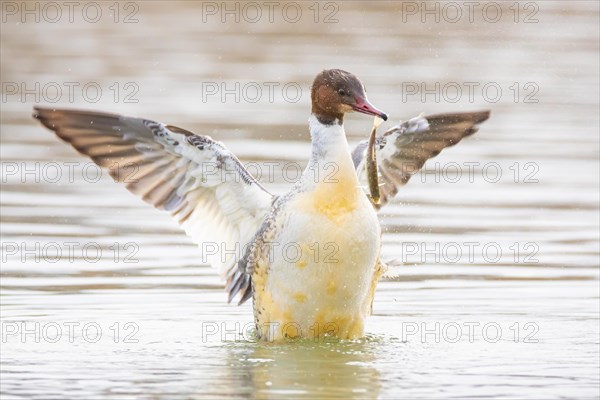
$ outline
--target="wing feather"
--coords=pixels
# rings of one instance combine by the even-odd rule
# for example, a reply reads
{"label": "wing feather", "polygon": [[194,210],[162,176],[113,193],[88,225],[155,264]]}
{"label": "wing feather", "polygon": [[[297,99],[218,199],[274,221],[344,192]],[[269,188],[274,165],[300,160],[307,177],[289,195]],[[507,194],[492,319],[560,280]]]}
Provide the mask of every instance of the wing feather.
{"label": "wing feather", "polygon": [[[213,265],[218,266],[222,276],[227,277],[242,254],[241,249],[250,242],[264,220],[271,206],[273,196],[264,189],[225,146],[207,136],[200,136],[181,128],[149,120],[104,113],[34,107],[34,117],[81,153],[89,157],[100,166],[107,168],[115,181],[123,183],[127,189],[155,207],[169,212],[196,244],[213,243],[219,251],[210,260]],[[242,298],[248,298],[251,291],[250,277],[241,277],[230,290],[230,298],[239,293]],[[237,254],[222,251],[240,248]]]}

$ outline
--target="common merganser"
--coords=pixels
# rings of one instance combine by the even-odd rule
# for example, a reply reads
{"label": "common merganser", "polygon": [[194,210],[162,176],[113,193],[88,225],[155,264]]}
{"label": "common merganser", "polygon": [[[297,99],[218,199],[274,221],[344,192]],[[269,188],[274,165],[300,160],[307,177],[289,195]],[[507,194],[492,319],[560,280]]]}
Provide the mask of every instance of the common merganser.
{"label": "common merganser", "polygon": [[102,167],[107,167],[114,179],[155,207],[170,212],[196,244],[210,242],[244,250],[237,255],[228,253],[212,261],[225,279],[230,302],[238,295],[240,304],[253,297],[255,323],[259,337],[268,341],[297,337],[312,338],[330,335],[344,340],[363,337],[365,318],[370,315],[376,286],[387,267],[380,258],[381,230],[377,213],[428,159],[477,131],[477,125],[489,118],[489,111],[417,117],[400,124],[376,138],[377,166],[382,184],[380,200],[376,205],[365,192],[365,165],[367,141],[360,142],[350,153],[343,125],[343,114],[354,111],[387,119],[387,115],[369,103],[363,85],[355,75],[339,69],[330,69],[317,74],[311,89],[312,111],[309,122],[312,145],[310,160],[301,178],[287,194],[274,197],[247,171],[239,160],[221,143],[177,127],[148,120],[104,113],[35,107],[34,117],[68,143]]}

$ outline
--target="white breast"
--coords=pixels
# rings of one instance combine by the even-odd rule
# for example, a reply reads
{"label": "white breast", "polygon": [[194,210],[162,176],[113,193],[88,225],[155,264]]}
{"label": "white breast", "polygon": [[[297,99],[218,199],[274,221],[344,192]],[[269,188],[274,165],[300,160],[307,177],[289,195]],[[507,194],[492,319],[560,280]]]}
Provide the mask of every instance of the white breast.
{"label": "white breast", "polygon": [[[318,174],[324,165],[324,160],[314,166],[311,178],[314,182],[308,181],[302,191],[282,208],[276,217],[276,231],[268,261],[267,276],[257,279],[255,285],[264,285],[264,294],[255,298],[255,306],[263,311],[258,316],[259,324],[271,324],[267,339],[273,340],[285,335],[307,337],[321,336],[327,333],[343,338],[356,338],[362,336],[364,319],[369,313],[371,300],[369,294],[380,249],[380,227],[376,213],[358,183],[344,136],[343,143],[337,145],[333,151],[319,153],[336,166],[338,170],[333,176]],[[264,336],[267,332],[267,326],[259,327]]]}
{"label": "white breast", "polygon": [[271,314],[266,321],[282,325],[291,324],[288,329],[280,332],[289,336],[313,337],[327,332],[340,337],[354,338],[363,335],[363,320],[368,315],[370,302],[368,297],[380,246],[380,227],[375,213],[363,193],[358,193],[365,198],[355,210],[338,215],[322,214],[316,208],[312,211],[306,208],[306,201],[314,195],[306,192],[306,197],[293,201],[282,211],[278,220],[278,232],[273,243],[268,277],[265,282],[265,290],[270,293]]}

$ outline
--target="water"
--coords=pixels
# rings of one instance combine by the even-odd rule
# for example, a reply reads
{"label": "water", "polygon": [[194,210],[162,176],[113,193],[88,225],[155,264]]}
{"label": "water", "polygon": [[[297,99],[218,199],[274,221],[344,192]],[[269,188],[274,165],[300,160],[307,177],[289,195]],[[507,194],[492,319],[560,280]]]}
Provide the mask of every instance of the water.
{"label": "water", "polygon": [[[219,15],[202,15],[202,3],[153,3],[119,4],[119,22],[132,12],[138,23],[115,23],[110,3],[102,3],[103,18],[97,23],[86,22],[77,12],[69,24],[66,9],[59,23],[22,21],[4,10],[2,28],[2,180],[1,209],[3,256],[1,281],[2,317],[1,390],[3,398],[373,398],[599,398],[599,357],[598,4],[594,2],[547,2],[520,4],[517,24],[510,3],[503,3],[501,20],[492,24],[476,13],[474,21],[423,23],[399,2],[318,3],[318,24],[306,2],[300,22],[290,23],[275,13],[273,22],[222,24]],[[329,66],[353,71],[365,82],[371,101],[398,121],[418,114],[491,108],[493,116],[476,136],[430,161],[426,173],[416,176],[382,212],[384,258],[402,260],[398,278],[380,283],[365,339],[357,342],[265,344],[251,341],[251,305],[229,306],[215,271],[201,262],[199,252],[168,217],[150,208],[91,168],[84,159],[30,119],[32,105],[54,99],[56,84],[23,99],[8,83],[34,88],[55,82],[63,91],[57,104],[146,116],[219,138],[246,163],[276,160],[305,166],[309,150],[306,121],[309,104],[308,87],[315,73]],[[264,94],[254,103],[255,91],[221,100],[219,94],[203,98],[210,84],[234,86],[259,85]],[[347,117],[346,128],[351,143],[368,137],[372,119],[355,115]],[[275,193],[282,193],[293,180],[278,167],[260,178]],[[424,82],[430,90],[440,81],[439,97],[407,93]],[[103,90],[95,104],[78,89],[89,83]],[[479,90],[487,83],[503,91],[495,104],[494,93]],[[280,83],[269,100],[267,82]],[[68,82],[80,82],[69,101]],[[469,99],[468,82],[480,84]],[[331,12],[339,22],[322,23]],[[454,103],[456,84],[464,91]],[[278,89],[293,82],[288,95]],[[526,15],[538,23],[524,23]]]}

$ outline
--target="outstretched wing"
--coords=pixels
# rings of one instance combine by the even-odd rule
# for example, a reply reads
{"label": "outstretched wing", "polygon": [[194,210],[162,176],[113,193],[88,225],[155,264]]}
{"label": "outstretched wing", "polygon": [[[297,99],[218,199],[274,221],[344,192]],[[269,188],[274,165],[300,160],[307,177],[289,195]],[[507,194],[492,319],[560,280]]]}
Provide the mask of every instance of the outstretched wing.
{"label": "outstretched wing", "polygon": [[[203,250],[209,250],[213,258],[208,261],[218,267],[223,278],[228,276],[241,256],[244,245],[251,241],[271,206],[272,197],[250,174],[233,154],[222,144],[206,136],[197,135],[183,129],[148,120],[104,113],[34,107],[34,117],[81,153],[88,156],[99,166],[108,168],[112,177],[125,185],[127,189],[158,209],[168,211],[181,225],[196,244],[205,244]],[[245,287],[236,289],[244,295],[251,290],[249,281]]]}
{"label": "outstretched wing", "polygon": [[[454,145],[467,136],[474,134],[478,129],[478,125],[489,118],[490,111],[468,113],[443,114],[424,117],[420,116],[411,119],[392,128],[376,138],[376,154],[381,196],[379,204],[373,204],[375,208],[379,209],[386,204],[411,177],[415,173],[420,170],[427,160],[439,154],[443,149]],[[368,141],[366,140],[359,143],[352,152],[352,156],[358,177],[363,187],[367,187],[367,177],[365,163]]]}

